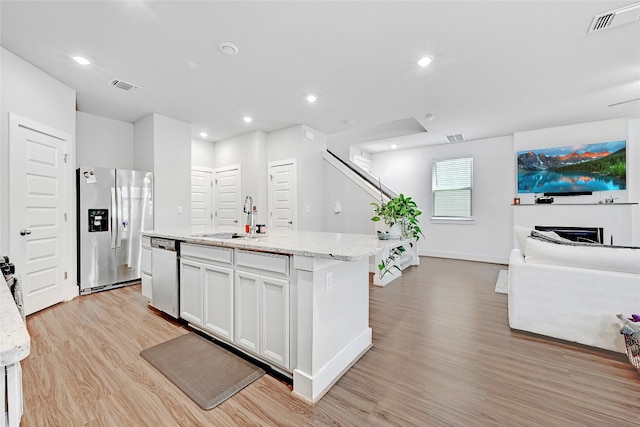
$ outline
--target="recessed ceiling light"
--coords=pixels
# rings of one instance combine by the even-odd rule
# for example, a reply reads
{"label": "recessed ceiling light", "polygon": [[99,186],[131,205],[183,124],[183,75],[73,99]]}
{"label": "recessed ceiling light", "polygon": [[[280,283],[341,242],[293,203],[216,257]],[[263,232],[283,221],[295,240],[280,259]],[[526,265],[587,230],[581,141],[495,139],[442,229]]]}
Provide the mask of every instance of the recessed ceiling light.
{"label": "recessed ceiling light", "polygon": [[239,50],[238,50],[237,46],[229,42],[223,42],[219,43],[218,48],[223,54],[227,55],[232,56],[237,54]]}
{"label": "recessed ceiling light", "polygon": [[392,143],[390,147],[393,149],[397,149],[398,147],[398,145],[394,143],[393,145]]}
{"label": "recessed ceiling light", "polygon": [[426,67],[432,62],[433,58],[430,56],[426,56],[421,58],[418,60],[418,65],[422,67]]}
{"label": "recessed ceiling light", "polygon": [[251,123],[253,119],[251,117],[247,116],[243,118],[243,121],[246,123]]}
{"label": "recessed ceiling light", "polygon": [[87,59],[83,57],[79,56],[73,56],[73,59],[78,63],[82,65],[89,65],[91,62]]}
{"label": "recessed ceiling light", "polygon": [[209,135],[205,132],[202,132],[198,135],[200,135],[200,137],[204,138],[208,136]]}
{"label": "recessed ceiling light", "polygon": [[433,120],[435,116],[432,114],[425,114],[425,116],[424,116],[427,121],[431,121]]}
{"label": "recessed ceiling light", "polygon": [[317,97],[315,95],[311,94],[307,96],[306,99],[309,103],[314,103],[317,99]]}
{"label": "recessed ceiling light", "polygon": [[343,124],[347,125],[351,125],[355,124],[355,121],[354,120],[350,120],[346,119],[347,120],[343,120]]}

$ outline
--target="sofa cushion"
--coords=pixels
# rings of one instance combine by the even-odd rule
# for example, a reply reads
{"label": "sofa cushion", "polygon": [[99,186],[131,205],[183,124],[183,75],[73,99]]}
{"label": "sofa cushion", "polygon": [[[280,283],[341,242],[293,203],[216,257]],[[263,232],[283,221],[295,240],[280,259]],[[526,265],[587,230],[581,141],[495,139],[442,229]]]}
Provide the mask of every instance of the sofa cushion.
{"label": "sofa cushion", "polygon": [[563,241],[543,235],[538,232],[532,232],[531,236],[526,239],[526,248],[525,263],[545,264],[570,267],[640,274],[640,247],[625,247]]}
{"label": "sofa cushion", "polygon": [[547,236],[561,241],[565,241],[569,242],[569,240],[563,238],[556,233],[552,231],[543,232],[539,231],[529,228],[517,226],[514,226],[514,234],[517,246],[523,256],[527,255],[526,254],[526,240],[532,233],[536,233],[536,235]]}

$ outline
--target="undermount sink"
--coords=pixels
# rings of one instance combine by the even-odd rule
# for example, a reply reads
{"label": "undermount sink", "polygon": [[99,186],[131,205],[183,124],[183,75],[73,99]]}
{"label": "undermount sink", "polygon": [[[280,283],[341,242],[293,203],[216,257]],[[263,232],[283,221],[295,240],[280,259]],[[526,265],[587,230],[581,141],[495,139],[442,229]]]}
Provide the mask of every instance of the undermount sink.
{"label": "undermount sink", "polygon": [[196,237],[205,237],[212,238],[225,239],[229,239],[244,238],[245,236],[237,233],[225,232],[220,232],[218,233],[206,233],[194,234],[191,236]]}

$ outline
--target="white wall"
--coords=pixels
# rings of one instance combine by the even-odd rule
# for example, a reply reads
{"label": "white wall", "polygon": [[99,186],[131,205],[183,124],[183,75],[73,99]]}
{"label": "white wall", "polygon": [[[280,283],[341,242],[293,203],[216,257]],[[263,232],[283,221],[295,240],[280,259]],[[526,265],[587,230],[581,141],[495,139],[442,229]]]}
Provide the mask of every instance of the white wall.
{"label": "white wall", "polygon": [[261,131],[257,131],[214,143],[214,168],[217,168],[240,164],[242,176],[241,183],[242,203],[246,196],[251,196],[254,204],[257,208],[256,223],[261,224],[266,224],[267,214],[267,134]]}
{"label": "white wall", "polygon": [[[76,123],[75,106],[76,92],[7,50],[0,47],[0,171],[0,212],[0,254],[12,256],[9,250],[9,186],[10,182],[8,113],[12,112],[73,136],[68,149],[72,157],[76,151]],[[65,176],[66,209],[69,216],[69,237],[61,250],[64,255],[64,268],[69,274],[65,284],[65,297],[69,299],[78,294],[76,274],[76,241],[73,226],[76,217],[75,200],[75,170],[70,166]],[[75,163],[73,157],[70,164]]]}
{"label": "white wall", "polygon": [[194,138],[191,142],[191,162],[192,166],[202,167],[209,168],[213,169],[215,164],[215,143]]}
{"label": "white wall", "polygon": [[[554,197],[554,203],[550,206],[525,206],[533,203],[534,194],[520,194],[522,206],[514,208],[514,225],[529,227],[537,225],[604,227],[604,242],[609,244],[613,238],[614,244],[627,245],[640,245],[640,229],[637,205],[626,206],[621,204],[627,202],[638,202],[640,191],[640,119],[629,120],[625,118],[593,122],[514,133],[514,165],[513,174],[516,175],[515,153],[532,149],[566,146],[589,143],[623,140],[627,140],[627,190],[595,192],[591,195],[577,196]],[[591,205],[610,196],[616,197],[616,206]],[[581,206],[567,206],[570,204],[578,204]]]}
{"label": "white wall", "polygon": [[[629,119],[615,119],[611,120],[593,122],[548,128],[514,133],[514,156],[516,152],[536,149],[567,146],[619,140],[627,140],[627,149],[632,151],[632,156],[635,147],[630,146],[634,143],[629,140]],[[628,192],[626,191],[595,192],[591,195],[563,197],[556,199],[560,202],[575,203],[596,203],[610,195],[619,198],[617,202],[626,202],[628,198]],[[521,203],[526,204],[533,203],[534,194],[520,194]],[[637,163],[633,164],[628,157],[627,166],[628,170],[637,168]],[[514,174],[517,174],[516,166],[514,162]],[[633,181],[628,180],[628,185]]]}
{"label": "white wall", "polygon": [[[423,213],[419,218],[421,228],[425,236],[418,243],[419,255],[442,257],[500,263],[507,263],[510,250],[512,246],[512,209],[510,205],[514,196],[513,151],[513,138],[508,136],[489,139],[372,154],[373,175],[380,177],[383,183],[396,191],[414,199]],[[431,166],[434,159],[472,156],[474,160],[473,193],[472,206],[473,222],[442,221],[431,220],[432,205],[431,198]]]}
{"label": "white wall", "polygon": [[78,111],[76,115],[76,136],[77,140],[76,159],[76,166],[88,166],[134,170],[134,127],[132,123],[125,122],[87,113]]}
{"label": "white wall", "polygon": [[258,131],[214,143],[213,169],[236,164],[241,164],[242,176],[242,196],[251,195],[257,208],[256,223],[267,223],[268,208],[267,179],[268,170],[267,166],[269,162],[295,158],[297,163],[298,213],[298,230],[319,231],[323,229],[323,217],[327,208],[324,204],[323,162],[322,155],[326,148],[326,135],[307,126],[300,125],[269,133]]}
{"label": "white wall", "polygon": [[267,162],[296,158],[297,164],[297,190],[298,229],[308,231],[323,231],[325,214],[330,207],[324,204],[324,191],[325,185],[324,181],[323,154],[326,150],[327,137],[324,133],[304,125],[300,125],[277,131],[268,134]]}
{"label": "white wall", "polygon": [[135,155],[134,164],[136,169],[148,170],[154,172],[154,229],[160,230],[181,229],[189,229],[191,220],[191,178],[190,174],[191,166],[191,124],[157,114],[153,114],[140,120],[134,124],[134,151]]}
{"label": "white wall", "polygon": [[[374,215],[373,208],[370,204],[377,201],[329,163],[323,160],[324,193],[321,214],[323,218],[322,230],[329,232],[346,233],[369,234],[375,233],[376,224],[369,219]],[[342,208],[339,214],[334,213],[334,207],[338,202]]]}
{"label": "white wall", "polygon": [[134,169],[154,172],[154,117],[152,114],[141,119],[134,124],[134,144],[133,148],[134,162]]}

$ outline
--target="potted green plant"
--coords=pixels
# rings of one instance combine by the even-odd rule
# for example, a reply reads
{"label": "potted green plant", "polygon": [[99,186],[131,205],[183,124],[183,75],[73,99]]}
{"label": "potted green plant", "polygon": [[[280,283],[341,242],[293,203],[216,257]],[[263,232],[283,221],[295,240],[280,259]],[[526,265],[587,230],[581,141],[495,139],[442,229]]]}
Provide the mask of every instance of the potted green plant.
{"label": "potted green plant", "polygon": [[[374,208],[375,215],[370,219],[375,222],[382,221],[390,228],[397,224],[400,229],[401,238],[419,240],[420,236],[424,236],[419,226],[419,222],[418,217],[423,213],[418,208],[416,203],[410,198],[401,194],[385,203],[382,200],[381,194],[381,203],[371,203]],[[390,250],[388,256],[378,264],[380,279],[394,268],[401,272],[400,267],[394,262],[405,250],[404,246],[399,246]],[[383,238],[378,231],[379,238]],[[409,244],[413,247],[413,241]]]}
{"label": "potted green plant", "polygon": [[401,194],[385,203],[371,203],[374,208],[375,215],[370,219],[375,222],[382,220],[390,228],[397,224],[399,225],[402,238],[406,238],[419,240],[420,236],[424,236],[419,226],[419,221],[417,217],[422,214],[417,205],[410,197],[406,197]]}

